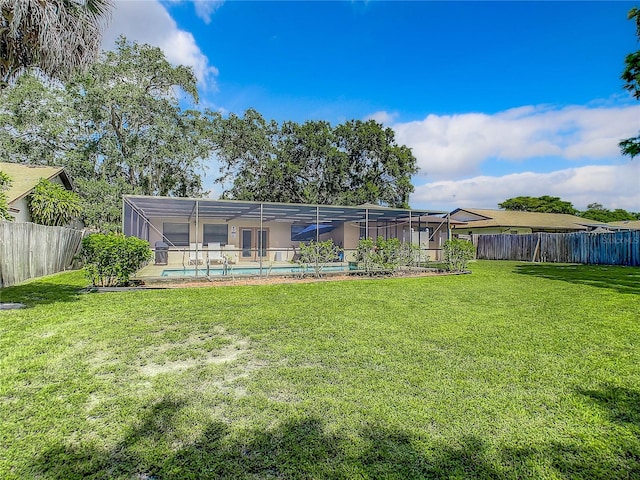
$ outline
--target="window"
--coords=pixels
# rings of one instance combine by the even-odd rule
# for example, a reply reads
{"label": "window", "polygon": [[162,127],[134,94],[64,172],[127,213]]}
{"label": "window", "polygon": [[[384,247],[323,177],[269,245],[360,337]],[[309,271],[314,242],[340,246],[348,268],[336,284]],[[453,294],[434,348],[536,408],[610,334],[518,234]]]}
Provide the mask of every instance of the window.
{"label": "window", "polygon": [[163,225],[163,235],[167,242],[173,245],[178,246],[189,246],[189,223],[172,223],[164,222]]}
{"label": "window", "polygon": [[228,224],[203,224],[203,244],[220,243],[221,246],[228,243]]}

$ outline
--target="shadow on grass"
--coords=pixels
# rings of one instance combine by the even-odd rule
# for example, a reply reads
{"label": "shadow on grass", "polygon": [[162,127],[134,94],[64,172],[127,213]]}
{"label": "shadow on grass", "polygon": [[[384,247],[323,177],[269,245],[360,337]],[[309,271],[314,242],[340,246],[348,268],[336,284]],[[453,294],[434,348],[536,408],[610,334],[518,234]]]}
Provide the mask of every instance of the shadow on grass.
{"label": "shadow on grass", "polygon": [[[638,446],[638,441],[627,442],[619,440],[614,443],[607,439],[608,448],[616,452],[607,454],[602,449],[599,443],[589,445],[576,439],[563,442],[551,441],[541,450],[529,447],[517,448],[505,448],[502,452],[502,460],[505,465],[522,465],[523,467],[515,475],[510,471],[500,473],[499,478],[559,478],[589,480],[634,479],[640,478],[640,450]],[[528,471],[525,465],[531,465],[533,460],[543,467],[544,473]]]}
{"label": "shadow on grass", "polygon": [[634,429],[640,438],[640,391],[630,389],[611,385],[608,385],[599,390],[591,390],[577,389],[578,393],[587,397],[595,401],[598,405],[606,410],[611,420],[625,426]]}
{"label": "shadow on grass", "polygon": [[77,300],[83,288],[77,284],[68,284],[40,281],[34,281],[21,285],[12,286],[0,289],[0,300],[4,303],[20,303],[24,304],[28,307],[59,302],[69,302]]}
{"label": "shadow on grass", "polygon": [[516,265],[514,272],[519,274],[535,276],[555,280],[560,280],[576,284],[587,285],[615,290],[621,293],[640,294],[640,268],[634,267],[611,266],[595,265],[560,265],[546,264],[544,265],[532,264],[530,265]]}
{"label": "shadow on grass", "polygon": [[245,431],[241,436],[223,421],[211,421],[191,444],[177,443],[176,416],[185,405],[167,398],[149,408],[138,423],[119,444],[109,450],[69,443],[52,446],[34,459],[31,473],[38,478],[70,479],[93,478],[163,479],[252,478],[386,478],[407,479],[430,478],[536,478],[532,465],[544,465],[553,469],[553,476],[572,478],[630,478],[639,473],[637,459],[637,447],[608,445],[615,455],[603,453],[600,445],[590,447],[549,444],[540,449],[532,448],[489,450],[487,441],[469,434],[453,444],[431,441],[426,444],[405,433],[378,427],[364,427],[356,439],[327,432],[321,420],[313,417],[292,419],[266,431],[254,429]]}

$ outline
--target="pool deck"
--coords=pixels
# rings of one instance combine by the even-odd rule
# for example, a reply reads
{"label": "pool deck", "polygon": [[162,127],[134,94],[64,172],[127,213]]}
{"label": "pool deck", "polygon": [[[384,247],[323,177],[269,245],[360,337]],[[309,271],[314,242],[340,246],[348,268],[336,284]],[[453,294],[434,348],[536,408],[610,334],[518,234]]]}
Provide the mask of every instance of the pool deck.
{"label": "pool deck", "polygon": [[[188,274],[184,276],[179,275],[168,277],[162,277],[163,270],[182,270],[193,271],[197,267],[193,265],[174,264],[162,265],[149,264],[137,272],[133,279],[143,280],[158,279],[165,279],[194,278],[195,274]],[[295,267],[300,265],[296,263],[284,262],[263,262],[262,267],[265,275],[268,273],[270,268],[285,267]],[[236,269],[253,268],[260,268],[260,263],[250,261],[229,265],[229,275]],[[198,277],[206,277],[206,265],[200,264],[198,267]],[[334,267],[341,266],[348,268],[348,262],[334,262],[326,265]],[[218,264],[208,266],[210,270],[223,271],[223,266]],[[280,272],[270,272],[271,276],[284,274]],[[217,273],[216,277],[223,276]]]}

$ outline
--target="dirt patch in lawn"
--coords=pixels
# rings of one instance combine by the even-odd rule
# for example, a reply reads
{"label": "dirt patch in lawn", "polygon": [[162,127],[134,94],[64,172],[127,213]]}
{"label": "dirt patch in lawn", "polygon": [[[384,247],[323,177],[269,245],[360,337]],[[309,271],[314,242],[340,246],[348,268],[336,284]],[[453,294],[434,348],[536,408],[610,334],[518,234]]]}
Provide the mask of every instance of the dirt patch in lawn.
{"label": "dirt patch in lawn", "polygon": [[[156,347],[145,353],[150,359],[139,366],[139,370],[143,375],[152,377],[159,374],[183,371],[196,366],[233,362],[247,352],[249,343],[248,339],[236,338],[230,335],[223,339],[229,342],[217,348],[202,348],[200,339],[192,341],[168,344]],[[181,348],[178,352],[184,358],[175,358],[175,347]],[[162,358],[153,358],[158,356]]]}
{"label": "dirt patch in lawn", "polygon": [[204,278],[197,280],[191,279],[181,279],[163,280],[157,281],[149,280],[145,282],[147,288],[177,288],[210,287],[287,284],[305,283],[366,280],[377,279],[429,277],[451,275],[457,275],[468,272],[422,271],[424,272],[415,272],[398,275],[376,275],[372,276],[364,275],[347,275],[343,274],[337,275],[329,275],[318,278],[311,276],[300,277],[290,276],[252,277],[220,278],[218,277],[210,279]]}
{"label": "dirt patch in lawn", "polygon": [[[138,351],[136,360],[125,359],[106,350],[97,351],[88,358],[88,363],[97,378],[112,385],[108,390],[97,388],[90,395],[84,408],[94,417],[99,417],[99,409],[133,389],[138,392],[147,392],[153,387],[157,377],[164,374],[186,375],[189,379],[198,374],[198,380],[187,385],[194,391],[211,392],[212,390],[240,397],[246,395],[243,385],[243,380],[251,375],[254,371],[264,367],[266,363],[258,361],[251,356],[250,340],[227,332],[222,327],[214,326],[210,331],[191,335],[173,341],[168,338]],[[220,366],[209,370],[204,374],[198,370],[189,370],[209,367],[207,366]]]}

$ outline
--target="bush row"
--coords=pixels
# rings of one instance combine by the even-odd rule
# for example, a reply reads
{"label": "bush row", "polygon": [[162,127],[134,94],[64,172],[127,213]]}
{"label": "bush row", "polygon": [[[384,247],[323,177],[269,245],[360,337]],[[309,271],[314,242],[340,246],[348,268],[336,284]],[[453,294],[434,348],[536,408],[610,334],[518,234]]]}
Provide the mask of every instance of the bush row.
{"label": "bush row", "polygon": [[[134,237],[127,237],[120,234],[93,234],[84,238],[82,244],[82,257],[87,275],[94,286],[125,286],[129,284],[131,276],[147,262],[151,260],[153,255],[148,242]],[[378,273],[393,273],[404,267],[410,267],[416,265],[417,249],[415,245],[401,243],[397,238],[385,239],[379,236],[375,241],[371,239],[361,239],[357,247],[356,260],[360,269],[370,275]],[[315,276],[320,276],[324,265],[328,262],[343,258],[344,251],[331,240],[321,242],[310,242],[300,245],[301,263],[314,271]],[[466,271],[469,262],[474,256],[475,250],[472,244],[465,240],[454,239],[446,241],[443,248],[445,262],[449,271]]]}

